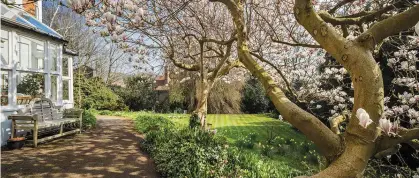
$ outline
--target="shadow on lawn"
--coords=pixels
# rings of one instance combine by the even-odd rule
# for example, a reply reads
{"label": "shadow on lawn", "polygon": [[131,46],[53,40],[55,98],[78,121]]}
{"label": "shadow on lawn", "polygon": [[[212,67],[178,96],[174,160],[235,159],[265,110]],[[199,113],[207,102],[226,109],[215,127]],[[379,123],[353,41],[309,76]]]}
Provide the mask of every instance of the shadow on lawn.
{"label": "shadow on lawn", "polygon": [[105,116],[98,120],[98,128],[90,132],[85,133],[58,139],[48,143],[40,144],[38,148],[26,147],[20,150],[2,151],[1,169],[2,177],[159,177],[155,170],[155,166],[152,160],[150,160],[146,154],[142,153],[139,147],[140,136],[136,134],[133,128],[133,124],[131,120],[122,120],[122,118],[112,117]]}

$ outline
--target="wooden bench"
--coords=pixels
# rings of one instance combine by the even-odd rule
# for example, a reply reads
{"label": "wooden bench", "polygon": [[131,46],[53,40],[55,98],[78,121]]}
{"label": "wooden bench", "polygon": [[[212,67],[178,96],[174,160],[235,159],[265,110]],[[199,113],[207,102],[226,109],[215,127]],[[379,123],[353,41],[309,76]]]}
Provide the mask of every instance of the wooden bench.
{"label": "wooden bench", "polygon": [[[33,142],[34,147],[37,147],[38,143],[42,142],[67,135],[75,133],[81,133],[82,125],[82,110],[78,109],[67,109],[62,112],[59,111],[49,99],[45,98],[35,98],[29,103],[25,109],[19,111],[18,114],[9,115],[8,119],[12,121],[12,133],[11,137],[14,138],[17,130],[26,130],[31,132],[27,132],[32,135],[32,140],[26,140],[31,142]],[[41,136],[46,136],[42,138],[38,138]]]}

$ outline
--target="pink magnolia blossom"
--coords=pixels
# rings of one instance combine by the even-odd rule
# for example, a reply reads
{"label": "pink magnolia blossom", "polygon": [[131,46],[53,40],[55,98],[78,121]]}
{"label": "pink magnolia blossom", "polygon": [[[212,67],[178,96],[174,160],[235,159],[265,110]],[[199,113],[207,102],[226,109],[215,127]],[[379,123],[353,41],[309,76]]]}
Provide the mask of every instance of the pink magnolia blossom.
{"label": "pink magnolia blossom", "polygon": [[114,15],[110,12],[106,12],[104,15],[105,19],[109,22],[113,23],[116,19],[116,16]]}
{"label": "pink magnolia blossom", "polygon": [[368,113],[365,110],[361,108],[359,108],[356,113],[356,115],[359,120],[359,125],[360,125],[365,128],[367,128],[369,124],[370,125],[373,121],[370,118]]}
{"label": "pink magnolia blossom", "polygon": [[397,134],[399,130],[400,126],[400,120],[395,120],[397,121],[393,122],[391,130],[392,133]]}
{"label": "pink magnolia blossom", "polygon": [[390,135],[393,134],[392,129],[392,124],[390,120],[386,119],[383,119],[383,118],[379,120],[379,125],[382,130],[386,135]]}

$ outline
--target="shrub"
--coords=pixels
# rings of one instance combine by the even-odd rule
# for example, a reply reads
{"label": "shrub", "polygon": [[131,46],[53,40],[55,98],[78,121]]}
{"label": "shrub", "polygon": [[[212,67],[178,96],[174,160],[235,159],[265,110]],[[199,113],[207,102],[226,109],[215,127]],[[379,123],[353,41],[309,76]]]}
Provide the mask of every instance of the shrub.
{"label": "shrub", "polygon": [[[225,137],[196,128],[191,130],[189,127],[182,129],[178,129],[166,123],[166,121],[161,120],[156,129],[151,129],[145,132],[146,136],[142,146],[146,151],[150,153],[157,166],[157,169],[163,177],[285,177],[301,175],[302,173],[288,167],[276,164],[268,160],[262,159],[253,153],[243,152],[235,147],[229,147]],[[136,119],[137,128],[142,132],[147,129],[137,127],[139,125],[150,125],[150,117],[160,117],[156,116],[141,116]],[[255,134],[248,134],[247,138],[254,141],[256,138]],[[152,119],[156,121],[161,119]]]}
{"label": "shrub", "polygon": [[282,145],[284,145],[286,143],[284,138],[279,136],[276,136],[270,143],[275,146]]}
{"label": "shrub", "polygon": [[84,110],[83,114],[82,115],[82,123],[83,129],[90,129],[95,127],[96,125],[96,118],[92,111],[88,110]]}
{"label": "shrub", "polygon": [[288,145],[282,144],[278,145],[277,149],[279,150],[277,151],[279,155],[283,156],[287,154],[291,154],[289,153],[293,151],[290,145]]}
{"label": "shrub", "polygon": [[97,112],[99,113],[97,114],[102,115],[113,115],[113,112],[108,110],[102,110]]}
{"label": "shrub", "polygon": [[74,76],[74,85],[75,105],[79,108],[86,109],[109,110],[127,110],[128,108],[123,102],[121,98],[117,95],[109,88],[106,85],[101,79],[96,77],[94,78],[87,78],[79,73]]}
{"label": "shrub", "polygon": [[200,127],[201,123],[200,125],[200,120],[197,113],[196,114],[195,112],[191,114],[189,121],[189,127],[192,128],[196,128]]}
{"label": "shrub", "polygon": [[239,138],[236,143],[237,147],[241,148],[245,148],[252,149],[254,146],[255,140],[256,142],[257,134],[255,133],[251,133],[245,137]]}
{"label": "shrub", "polygon": [[139,115],[135,120],[135,126],[138,131],[142,133],[146,133],[150,131],[151,130],[157,130],[161,128],[162,127],[168,127],[173,126],[173,123],[165,118],[161,116],[155,115]]}
{"label": "shrub", "polygon": [[307,155],[303,157],[307,160],[308,163],[313,164],[319,163],[320,159],[320,158],[319,154],[315,153],[317,152],[313,150],[314,151],[309,151],[309,152],[305,154]]}
{"label": "shrub", "polygon": [[150,75],[142,74],[144,75],[139,75],[128,77],[123,80],[126,85],[127,86],[123,88],[119,86],[113,86],[111,87],[114,92],[121,97],[123,101],[129,108],[129,110],[135,111],[148,110],[152,110],[156,102],[157,92],[153,87],[154,78]]}
{"label": "shrub", "polygon": [[275,153],[275,150],[273,146],[269,145],[262,145],[261,148],[261,154],[268,157],[272,157]]}

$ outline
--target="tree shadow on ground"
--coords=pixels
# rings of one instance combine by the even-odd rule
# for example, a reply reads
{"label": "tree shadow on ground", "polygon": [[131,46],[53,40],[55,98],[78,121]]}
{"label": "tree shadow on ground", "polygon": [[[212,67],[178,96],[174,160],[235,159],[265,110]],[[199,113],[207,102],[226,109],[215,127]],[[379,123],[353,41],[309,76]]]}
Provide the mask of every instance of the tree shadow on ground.
{"label": "tree shadow on ground", "polygon": [[256,122],[244,123],[243,125],[231,126],[226,126],[216,127],[218,133],[222,134],[228,138],[232,140],[236,140],[241,137],[244,137],[251,133],[256,133],[257,135],[256,141],[260,142],[264,142],[268,140],[266,139],[272,138],[277,136],[285,138],[292,138],[300,142],[307,141],[304,135],[292,128],[292,126],[286,123],[275,121],[264,121],[262,122]]}
{"label": "tree shadow on ground", "polygon": [[92,131],[79,134],[58,139],[51,142],[40,144],[37,148],[25,147],[20,150],[1,151],[1,169],[2,177],[100,177],[159,177],[155,170],[155,165],[151,159],[139,149],[141,137],[134,131],[132,120],[116,117],[100,116],[98,120],[98,127]]}

